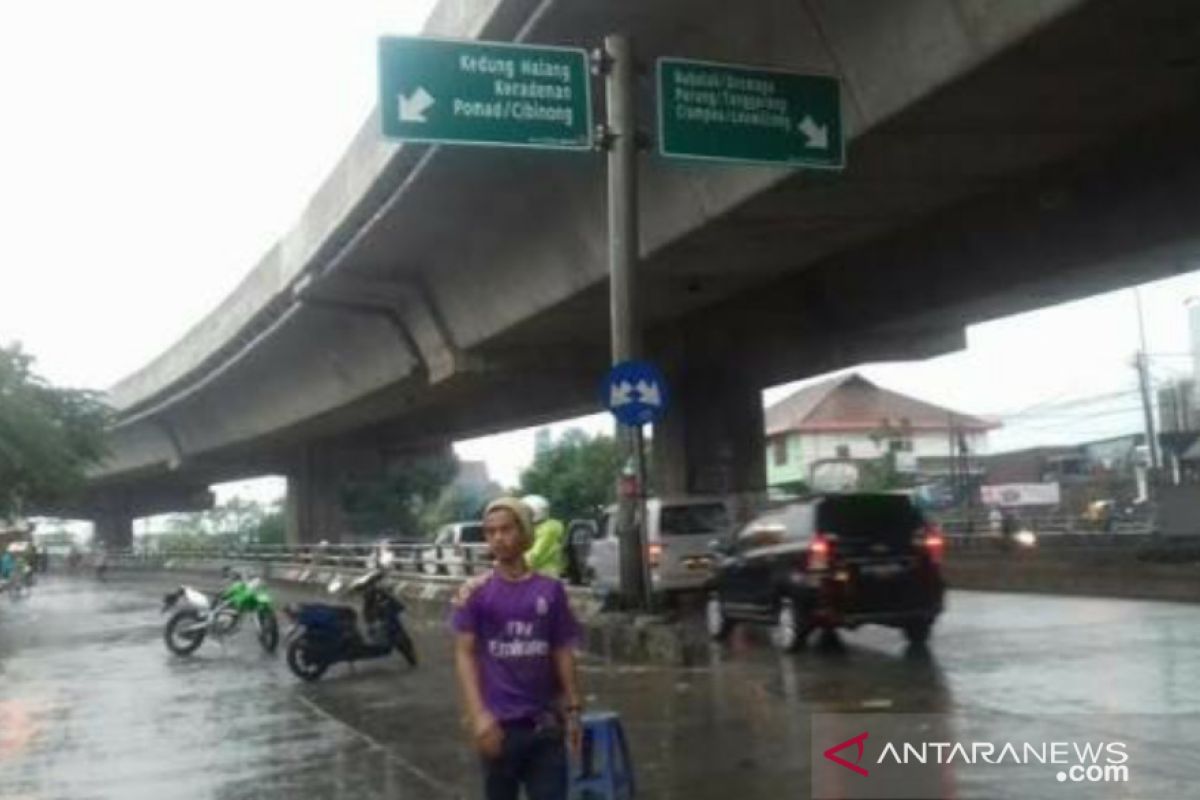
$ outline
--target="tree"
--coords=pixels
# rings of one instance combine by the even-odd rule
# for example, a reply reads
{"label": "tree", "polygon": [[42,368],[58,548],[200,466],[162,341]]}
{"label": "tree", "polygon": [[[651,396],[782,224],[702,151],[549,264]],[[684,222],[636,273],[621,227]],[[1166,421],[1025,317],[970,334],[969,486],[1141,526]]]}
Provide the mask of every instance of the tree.
{"label": "tree", "polygon": [[269,505],[235,496],[207,511],[170,514],[164,522],[165,531],[157,536],[159,546],[164,549],[211,546],[215,544],[231,545],[260,544],[283,544],[285,539],[283,505],[278,501]]}
{"label": "tree", "polygon": [[458,460],[451,451],[412,459],[391,465],[382,477],[345,481],[341,486],[341,502],[352,530],[357,533],[374,535],[385,532],[394,532],[409,536],[419,533],[423,528],[423,523],[445,488],[458,474]]}
{"label": "tree", "polygon": [[536,454],[534,463],[520,475],[520,488],[523,493],[539,494],[546,497],[555,516],[564,520],[594,516],[607,505],[614,501],[616,480],[620,466],[620,459],[616,441],[609,436],[599,435],[593,438],[580,429],[572,428],[565,432],[559,440],[544,447]]}
{"label": "tree", "polygon": [[859,489],[866,491],[888,491],[903,487],[909,484],[899,471],[897,461],[897,450],[893,443],[910,442],[912,434],[911,422],[905,417],[896,424],[884,417],[877,428],[869,433],[869,437],[881,454],[878,458],[862,464]]}
{"label": "tree", "polygon": [[104,435],[109,419],[109,411],[96,392],[53,387],[33,372],[33,358],[21,351],[19,344],[0,349],[0,517],[19,517],[28,511],[64,505],[83,487],[87,468],[101,462],[105,455]]}
{"label": "tree", "polygon": [[256,526],[250,533],[251,543],[269,545],[283,545],[286,540],[286,524],[284,512],[280,504],[277,504],[259,519]]}
{"label": "tree", "polygon": [[501,487],[492,481],[485,485],[465,485],[453,483],[446,487],[436,501],[430,506],[422,517],[422,529],[431,533],[437,530],[441,525],[455,521],[476,520],[480,518],[487,503],[504,493]]}

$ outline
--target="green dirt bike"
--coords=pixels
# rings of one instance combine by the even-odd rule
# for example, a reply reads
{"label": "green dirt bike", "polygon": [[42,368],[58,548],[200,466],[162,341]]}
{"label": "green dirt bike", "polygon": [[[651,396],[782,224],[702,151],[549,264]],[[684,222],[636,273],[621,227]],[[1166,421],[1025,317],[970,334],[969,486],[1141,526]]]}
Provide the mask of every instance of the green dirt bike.
{"label": "green dirt bike", "polygon": [[226,587],[210,595],[185,585],[164,596],[162,613],[169,611],[182,602],[184,606],[170,617],[164,631],[164,643],[172,653],[183,657],[192,654],[210,634],[220,641],[237,632],[244,617],[249,616],[255,620],[257,639],[266,653],[274,653],[279,641],[278,622],[271,599],[258,577],[246,579],[241,573],[226,567],[222,573],[230,581]]}

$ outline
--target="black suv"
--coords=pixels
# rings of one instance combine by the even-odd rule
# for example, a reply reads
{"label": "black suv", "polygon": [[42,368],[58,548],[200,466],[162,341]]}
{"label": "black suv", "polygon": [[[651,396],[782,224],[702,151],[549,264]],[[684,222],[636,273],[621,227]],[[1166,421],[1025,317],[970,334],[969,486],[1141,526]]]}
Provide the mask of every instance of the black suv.
{"label": "black suv", "polygon": [[772,641],[785,652],[799,648],[814,629],[854,628],[864,624],[880,624],[900,628],[911,643],[924,643],[943,605],[944,586],[940,566],[945,541],[940,532],[905,495],[855,493],[821,496],[763,514],[741,529],[732,544],[713,544],[719,558],[709,590],[706,612],[707,629],[712,638],[724,638],[734,623],[743,621],[773,624]]}

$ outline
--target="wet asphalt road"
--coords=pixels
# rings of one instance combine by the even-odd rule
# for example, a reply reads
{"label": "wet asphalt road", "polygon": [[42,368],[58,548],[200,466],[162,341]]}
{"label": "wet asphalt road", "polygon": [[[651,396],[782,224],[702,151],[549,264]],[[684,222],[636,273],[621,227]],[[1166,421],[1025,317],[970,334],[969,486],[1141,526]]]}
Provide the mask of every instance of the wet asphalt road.
{"label": "wet asphalt road", "polygon": [[[302,685],[279,658],[265,656],[247,631],[222,647],[207,641],[190,659],[175,658],[163,647],[158,601],[167,586],[156,580],[112,580],[107,584],[51,577],[19,603],[0,596],[0,798],[104,798],[337,799],[478,797],[477,767],[458,733],[449,640],[435,622],[414,626],[422,663],[414,671],[395,658],[333,668],[317,685]],[[1119,714],[1200,716],[1200,607],[1157,603],[956,592],[927,652],[909,652],[894,631],[868,628],[845,635],[843,647],[815,647],[794,656],[777,656],[756,636],[738,632],[727,647],[713,647],[708,663],[686,668],[621,666],[585,661],[582,675],[591,706],[619,709],[635,751],[642,797],[741,800],[808,796],[812,713],[926,713],[951,715],[976,735],[999,737],[1038,730],[1062,715],[1083,715],[1084,725],[1120,727]],[[1154,760],[1139,760],[1137,792],[1069,796],[1200,797],[1200,756],[1177,733],[1153,742]],[[1062,797],[1045,784],[1006,780],[986,785],[964,779],[944,791],[944,797]]]}

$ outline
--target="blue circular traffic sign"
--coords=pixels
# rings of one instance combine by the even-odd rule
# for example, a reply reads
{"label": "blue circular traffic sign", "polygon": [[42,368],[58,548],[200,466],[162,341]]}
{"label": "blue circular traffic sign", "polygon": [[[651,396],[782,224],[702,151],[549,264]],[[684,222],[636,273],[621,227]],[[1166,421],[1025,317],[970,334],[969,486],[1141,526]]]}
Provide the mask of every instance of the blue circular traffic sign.
{"label": "blue circular traffic sign", "polygon": [[667,409],[669,395],[665,378],[659,369],[648,361],[627,361],[616,365],[607,374],[602,387],[602,403],[622,425],[634,427],[658,421]]}

